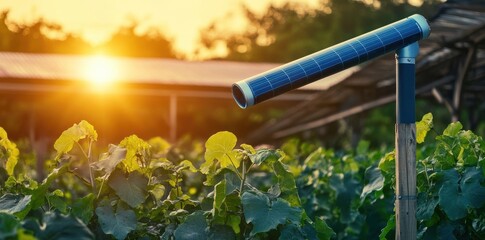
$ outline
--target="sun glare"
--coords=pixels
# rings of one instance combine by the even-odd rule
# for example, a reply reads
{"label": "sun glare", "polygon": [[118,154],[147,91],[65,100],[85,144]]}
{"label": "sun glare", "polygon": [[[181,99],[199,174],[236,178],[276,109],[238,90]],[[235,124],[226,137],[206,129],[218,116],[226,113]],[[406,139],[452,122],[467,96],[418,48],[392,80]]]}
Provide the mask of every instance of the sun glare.
{"label": "sun glare", "polygon": [[108,85],[116,79],[117,75],[113,60],[105,56],[97,55],[98,56],[93,56],[87,61],[85,70],[85,74],[86,80],[90,81],[95,89],[98,90],[106,89]]}

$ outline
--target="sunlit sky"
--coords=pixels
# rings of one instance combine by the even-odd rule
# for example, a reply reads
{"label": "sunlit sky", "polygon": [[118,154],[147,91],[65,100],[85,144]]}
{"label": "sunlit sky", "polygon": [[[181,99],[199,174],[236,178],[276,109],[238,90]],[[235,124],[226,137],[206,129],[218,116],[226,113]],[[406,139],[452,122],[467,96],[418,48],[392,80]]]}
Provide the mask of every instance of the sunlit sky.
{"label": "sunlit sky", "polygon": [[[97,44],[107,40],[120,25],[129,23],[130,19],[134,19],[141,23],[141,29],[154,26],[160,29],[175,41],[175,47],[182,52],[189,52],[193,51],[198,40],[200,29],[207,26],[215,20],[222,20],[229,15],[234,29],[240,29],[244,27],[244,23],[241,12],[241,5],[246,4],[250,9],[261,12],[271,3],[280,4],[288,1],[281,0],[153,0],[0,0],[0,10],[10,9],[10,19],[16,22],[25,23],[31,22],[41,17],[48,21],[61,24],[66,31],[77,33],[93,44]],[[304,2],[314,7],[318,4],[319,0],[301,0],[297,2]]]}

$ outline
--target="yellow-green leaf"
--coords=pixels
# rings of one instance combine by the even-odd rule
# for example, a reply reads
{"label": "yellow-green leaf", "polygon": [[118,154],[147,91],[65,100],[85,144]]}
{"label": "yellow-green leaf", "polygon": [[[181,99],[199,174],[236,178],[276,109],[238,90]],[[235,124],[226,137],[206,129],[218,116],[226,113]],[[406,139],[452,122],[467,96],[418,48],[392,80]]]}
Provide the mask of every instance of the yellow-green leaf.
{"label": "yellow-green leaf", "polygon": [[155,154],[166,154],[170,148],[171,146],[171,144],[162,138],[160,137],[155,137],[148,140],[148,144],[151,145],[152,149],[152,152]]}
{"label": "yellow-green leaf", "polygon": [[180,162],[177,167],[177,171],[184,170],[188,170],[195,173],[196,171],[197,173],[197,170],[192,163],[188,160],[184,160]]}
{"label": "yellow-green leaf", "polygon": [[79,141],[88,137],[93,141],[96,141],[98,136],[92,125],[83,119],[79,124],[75,124],[71,127],[64,131],[58,139],[54,142],[54,147],[57,152],[56,159],[60,158],[64,154],[72,150],[74,143]]}
{"label": "yellow-green leaf", "polygon": [[433,117],[432,113],[427,113],[422,117],[421,121],[417,122],[416,125],[416,142],[419,143],[423,143],[428,132],[428,131],[432,129],[433,125]]}
{"label": "yellow-green leaf", "polygon": [[206,147],[205,158],[206,162],[203,166],[210,166],[215,159],[218,160],[222,168],[229,167],[227,166],[233,165],[237,168],[240,163],[240,159],[236,156],[238,155],[236,151],[233,151],[233,149],[236,145],[237,140],[236,136],[232,133],[227,131],[222,131],[213,135],[206,141],[205,146]]}
{"label": "yellow-green leaf", "polygon": [[1,127],[0,128],[0,139],[6,139],[7,138],[7,134],[5,130]]}
{"label": "yellow-green leaf", "polygon": [[241,144],[241,148],[242,148],[250,154],[256,154],[256,150],[253,148],[254,147],[248,144]]}
{"label": "yellow-green leaf", "polygon": [[456,136],[463,127],[461,123],[459,122],[453,122],[452,124],[451,122],[443,132],[443,135],[450,136]]}
{"label": "yellow-green leaf", "polygon": [[8,136],[5,130],[1,127],[0,128],[0,161],[1,163],[5,162],[5,168],[7,172],[8,175],[11,176],[14,174],[14,169],[18,161],[19,151],[15,143],[11,142],[8,138]]}
{"label": "yellow-green leaf", "polygon": [[142,166],[148,166],[149,162],[150,148],[152,147],[146,142],[140,138],[135,135],[132,135],[122,140],[119,146],[123,147],[127,149],[126,157],[122,162],[124,163],[128,171],[130,172],[134,171],[138,169]]}

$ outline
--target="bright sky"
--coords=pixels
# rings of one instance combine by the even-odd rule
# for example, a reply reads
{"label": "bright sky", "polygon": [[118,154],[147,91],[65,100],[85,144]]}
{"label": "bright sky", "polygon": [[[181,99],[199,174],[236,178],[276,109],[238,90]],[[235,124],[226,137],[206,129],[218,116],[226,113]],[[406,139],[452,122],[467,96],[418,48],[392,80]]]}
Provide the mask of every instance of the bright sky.
{"label": "bright sky", "polygon": [[175,40],[175,47],[182,52],[189,53],[193,51],[198,41],[200,30],[215,20],[221,20],[228,16],[233,16],[230,24],[234,26],[233,29],[240,29],[244,27],[244,21],[241,17],[241,5],[245,4],[253,10],[262,11],[271,3],[280,4],[290,1],[297,2],[304,2],[312,6],[318,5],[319,0],[196,0],[76,0],[0,0],[0,10],[10,9],[10,20],[23,23],[32,21],[41,17],[47,21],[61,24],[66,31],[77,33],[94,44],[107,40],[112,33],[117,30],[120,25],[128,23],[130,18],[139,21],[144,28],[153,26],[158,27],[164,31],[167,35]]}

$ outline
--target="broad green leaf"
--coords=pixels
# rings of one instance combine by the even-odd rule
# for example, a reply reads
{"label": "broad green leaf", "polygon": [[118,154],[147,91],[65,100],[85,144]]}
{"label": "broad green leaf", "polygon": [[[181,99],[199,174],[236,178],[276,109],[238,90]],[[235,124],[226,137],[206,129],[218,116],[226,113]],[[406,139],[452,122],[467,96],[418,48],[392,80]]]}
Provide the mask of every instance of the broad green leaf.
{"label": "broad green leaf", "polygon": [[426,192],[420,192],[418,195],[417,203],[416,218],[418,220],[427,220],[431,218],[435,211],[435,209],[439,202],[439,198],[436,196],[427,194]]}
{"label": "broad green leaf", "polygon": [[201,172],[207,175],[209,168],[215,160],[218,160],[222,168],[225,168],[234,164],[235,168],[239,167],[240,160],[237,156],[237,152],[233,151],[233,149],[236,145],[237,141],[236,137],[232,132],[223,131],[217,133],[213,135],[207,140],[205,144],[206,150],[204,157],[205,157],[205,163],[201,167]]}
{"label": "broad green leaf", "polygon": [[256,154],[250,154],[249,157],[250,159],[253,163],[258,165],[266,161],[266,162],[271,163],[278,161],[281,157],[281,153],[276,150],[270,149],[258,149],[256,152]]}
{"label": "broad green leaf", "polygon": [[215,185],[214,189],[214,198],[213,209],[221,210],[221,207],[226,196],[226,181],[224,180]]}
{"label": "broad green leaf", "polygon": [[241,200],[243,207],[244,214],[247,224],[251,223],[253,227],[250,235],[253,236],[258,233],[265,232],[275,229],[281,224],[285,224],[286,222],[299,223],[301,218],[302,211],[298,208],[291,207],[287,201],[279,198],[274,201],[272,201],[265,195],[261,193],[249,192],[245,192],[242,196]]}
{"label": "broad green leaf", "polygon": [[146,142],[142,139],[134,135],[125,138],[120,142],[119,146],[127,149],[125,160],[122,161],[126,167],[126,169],[130,172],[134,171],[142,167],[147,167],[149,164],[150,150],[151,146]]}
{"label": "broad green leaf", "polygon": [[117,240],[125,239],[128,234],[135,229],[137,225],[137,221],[135,213],[130,209],[125,209],[121,204],[117,204],[116,212],[114,212],[111,206],[108,202],[103,202],[105,203],[96,208],[96,214],[101,227],[104,233],[113,235]]}
{"label": "broad green leaf", "polygon": [[295,180],[293,175],[285,169],[284,164],[279,161],[275,161],[273,164],[273,168],[278,180],[279,185],[281,193],[280,197],[284,199],[289,202],[291,206],[296,207],[302,206],[301,205],[300,199],[298,194],[298,190],[296,186]]}
{"label": "broad green leaf", "polygon": [[173,224],[169,224],[166,228],[165,226],[165,230],[163,234],[160,238],[160,240],[171,240],[173,239],[173,235],[176,227],[176,225],[172,223]]}
{"label": "broad green leaf", "polygon": [[211,227],[209,231],[208,239],[215,240],[227,240],[236,239],[236,235],[231,227],[230,227],[226,225],[222,225],[218,224]]}
{"label": "broad green leaf", "polygon": [[122,160],[126,158],[127,150],[124,148],[111,144],[110,143],[108,152],[101,155],[99,161],[91,164],[91,165],[95,170],[100,171],[104,171],[105,175],[105,177],[107,177],[113,172],[116,167]]}
{"label": "broad green leaf", "polygon": [[321,240],[329,240],[333,237],[335,236],[335,232],[329,227],[325,221],[319,218],[316,218],[315,221],[314,226],[317,233],[318,238]]}
{"label": "broad green leaf", "polygon": [[45,196],[47,195],[47,192],[53,181],[57,179],[60,176],[67,172],[69,165],[67,164],[62,166],[51,171],[51,172],[47,177],[37,188],[31,191],[32,195],[31,205],[32,209],[36,209],[40,207],[44,204],[45,200]]}
{"label": "broad green leaf", "polygon": [[379,235],[379,239],[382,240],[387,240],[386,236],[393,230],[395,229],[396,222],[395,220],[395,216],[393,213],[389,218],[386,225],[381,231],[381,233]]}
{"label": "broad green leaf", "polygon": [[240,145],[242,149],[246,151],[247,153],[251,154],[255,154],[256,152],[257,151],[253,148],[254,147],[248,144],[242,144]]}
{"label": "broad green leaf", "polygon": [[18,161],[19,153],[19,151],[15,143],[11,142],[8,138],[6,131],[2,128],[0,126],[0,164],[5,164],[4,166],[6,170],[8,175],[11,176],[14,174],[14,170],[16,165]]}
{"label": "broad green leaf", "polygon": [[305,240],[307,239],[304,235],[300,227],[294,224],[287,224],[285,225],[284,225],[280,232],[279,238],[277,239],[282,240]]}
{"label": "broad green leaf", "polygon": [[365,199],[367,195],[375,191],[381,191],[384,185],[384,178],[378,168],[371,166],[366,169],[365,174],[365,182],[367,182],[362,191],[361,196],[362,199]]}
{"label": "broad green leaf", "polygon": [[224,179],[226,187],[225,193],[226,191],[226,196],[233,193],[237,190],[239,190],[241,183],[241,179],[232,171],[225,174],[224,175]]}
{"label": "broad green leaf", "polygon": [[165,193],[165,186],[162,184],[158,184],[151,186],[151,189],[149,190],[150,194],[154,197],[157,202],[161,201],[161,200]]}
{"label": "broad green leaf", "polygon": [[420,121],[416,123],[416,142],[419,143],[423,143],[428,132],[432,129],[433,125],[433,117],[432,113],[427,113],[422,117],[421,121]]}
{"label": "broad green leaf", "polygon": [[0,212],[0,239],[14,239],[15,236],[17,236],[17,232],[20,226],[18,219],[14,216],[6,213]]}
{"label": "broad green leaf", "polygon": [[73,204],[71,214],[83,221],[86,224],[88,224],[93,216],[94,208],[94,201],[95,197],[94,194],[90,193],[89,194],[82,198],[78,199],[75,200]]}
{"label": "broad green leaf", "polygon": [[450,219],[454,220],[459,219],[465,216],[467,212],[466,208],[466,204],[462,196],[459,192],[458,186],[459,188],[458,181],[460,180],[460,176],[458,172],[454,169],[443,171],[444,183],[439,192],[439,203],[442,209],[443,209]]}
{"label": "broad green leaf", "polygon": [[452,168],[456,166],[456,161],[457,159],[453,155],[452,150],[448,144],[443,141],[442,140],[448,137],[443,135],[437,137],[438,143],[436,147],[436,149],[433,156],[433,160],[438,163],[438,167],[442,169],[442,170],[446,170]]}
{"label": "broad green leaf", "polygon": [[54,208],[61,212],[61,213],[66,214],[67,212],[67,203],[65,198],[51,193],[46,196],[48,200],[49,205]]}
{"label": "broad green leaf", "polygon": [[8,193],[0,197],[0,213],[5,213],[15,215],[21,219],[27,214],[30,209],[31,197],[33,196],[29,195],[16,195],[9,193]]}
{"label": "broad green leaf", "polygon": [[162,138],[160,137],[155,137],[148,140],[148,143],[151,147],[152,152],[155,154],[161,154],[163,155],[167,153],[171,147],[171,144]]}
{"label": "broad green leaf", "polygon": [[189,171],[194,173],[198,171],[197,170],[192,163],[188,160],[183,160],[177,165],[176,170],[177,171],[185,170],[189,170]]}
{"label": "broad green leaf", "polygon": [[108,180],[109,185],[121,199],[129,205],[134,208],[144,202],[147,197],[147,189],[148,179],[138,172],[130,172],[127,179],[121,171],[118,170],[113,172]]}
{"label": "broad green leaf", "polygon": [[382,158],[381,159],[378,166],[380,170],[387,173],[394,174],[395,172],[395,151],[391,151],[391,152],[386,153],[384,157]]}
{"label": "broad green leaf", "polygon": [[461,150],[457,158],[459,163],[463,164],[463,166],[476,166],[480,159],[480,156],[485,153],[481,148],[482,143],[483,145],[483,141],[480,136],[475,135],[472,131],[466,130],[468,131],[461,131],[458,135],[458,144]]}
{"label": "broad green leaf", "polygon": [[467,206],[478,209],[485,205],[485,187],[481,185],[485,177],[481,174],[480,170],[474,167],[468,167],[465,171],[461,180],[460,185],[463,196],[467,199]]}
{"label": "broad green leaf", "polygon": [[88,137],[93,141],[97,141],[98,136],[92,125],[83,119],[79,124],[75,124],[63,132],[60,137],[56,140],[54,144],[54,148],[57,152],[56,159],[59,159],[62,155],[71,151],[74,144],[80,140],[84,139]]}
{"label": "broad green leaf", "polygon": [[450,136],[452,137],[457,135],[459,132],[463,127],[461,123],[459,122],[454,122],[450,124],[449,124],[445,130],[443,131],[443,135]]}
{"label": "broad green leaf", "polygon": [[452,221],[466,217],[468,208],[481,208],[485,202],[485,187],[481,186],[480,183],[482,181],[483,177],[482,173],[477,169],[472,167],[466,169],[462,177],[460,175],[455,169],[445,170],[443,178],[444,182],[439,192],[439,202],[440,206]]}
{"label": "broad green leaf", "polygon": [[326,164],[327,162],[325,158],[325,150],[322,148],[320,147],[308,155],[304,162],[304,165],[309,168],[316,168],[317,166],[321,166]]}
{"label": "broad green leaf", "polygon": [[334,190],[336,194],[336,204],[340,211],[340,221],[343,223],[350,223],[353,221],[351,211],[352,204],[352,200],[360,196],[360,183],[356,180],[355,180],[351,174],[345,173],[347,174],[338,174],[332,175],[329,182],[330,188]]}
{"label": "broad green leaf", "polygon": [[162,158],[158,159],[154,159],[150,162],[149,167],[152,170],[159,168],[163,168],[165,170],[175,171],[175,166],[172,162],[165,158]]}
{"label": "broad green leaf", "polygon": [[208,239],[208,234],[207,230],[208,226],[206,219],[202,211],[197,211],[192,214],[188,216],[184,222],[178,226],[174,233],[175,239],[180,240]]}
{"label": "broad green leaf", "polygon": [[85,224],[78,219],[70,216],[63,215],[59,213],[51,212],[46,212],[43,218],[43,224],[40,228],[30,229],[34,234],[37,239],[73,239],[86,240],[95,239],[93,234]]}

